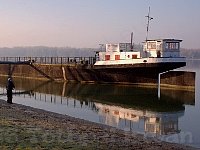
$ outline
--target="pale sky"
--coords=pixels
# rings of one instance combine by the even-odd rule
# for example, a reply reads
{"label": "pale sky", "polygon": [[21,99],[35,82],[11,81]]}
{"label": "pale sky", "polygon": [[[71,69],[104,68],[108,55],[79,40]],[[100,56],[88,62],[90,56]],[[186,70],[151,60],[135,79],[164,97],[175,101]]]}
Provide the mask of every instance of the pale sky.
{"label": "pale sky", "polygon": [[148,12],[148,7],[151,7],[151,15],[154,19],[150,23],[149,39],[168,38],[175,38],[183,40],[181,47],[188,48],[200,48],[200,0],[0,0],[0,47],[31,46],[50,46],[61,47],[65,46],[78,47],[99,47],[99,44],[125,42],[129,42],[131,32],[134,32],[134,43],[138,44],[144,41],[146,37],[146,30],[147,18],[145,18]]}

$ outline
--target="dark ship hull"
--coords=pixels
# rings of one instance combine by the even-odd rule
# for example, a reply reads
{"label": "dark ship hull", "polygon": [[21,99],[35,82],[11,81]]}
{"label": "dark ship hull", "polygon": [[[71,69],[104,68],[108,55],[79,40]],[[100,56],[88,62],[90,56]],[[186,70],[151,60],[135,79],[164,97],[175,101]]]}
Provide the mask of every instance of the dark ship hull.
{"label": "dark ship hull", "polygon": [[94,70],[95,73],[96,71],[97,81],[107,82],[124,83],[122,82],[131,83],[157,83],[159,73],[167,72],[168,71],[185,66],[187,64],[184,62],[175,62],[177,63],[171,62],[173,63],[167,62],[169,63],[148,63],[129,65],[110,65],[94,66],[93,70]]}

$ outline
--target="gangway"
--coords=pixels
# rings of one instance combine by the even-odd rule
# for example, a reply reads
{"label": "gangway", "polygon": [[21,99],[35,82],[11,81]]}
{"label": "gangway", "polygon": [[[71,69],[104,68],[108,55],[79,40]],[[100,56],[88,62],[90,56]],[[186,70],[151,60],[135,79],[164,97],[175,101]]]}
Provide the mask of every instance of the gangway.
{"label": "gangway", "polygon": [[38,72],[42,75],[50,80],[52,80],[53,82],[54,79],[45,73],[34,65],[34,61],[29,60],[27,61],[0,61],[0,65],[3,64],[8,64],[8,77],[12,77],[12,74],[14,70],[16,65],[28,65]]}

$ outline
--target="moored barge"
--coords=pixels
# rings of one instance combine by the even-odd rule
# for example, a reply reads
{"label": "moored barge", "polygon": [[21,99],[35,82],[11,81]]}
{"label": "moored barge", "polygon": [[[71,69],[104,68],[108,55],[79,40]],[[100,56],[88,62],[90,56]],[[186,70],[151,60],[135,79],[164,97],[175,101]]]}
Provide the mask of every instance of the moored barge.
{"label": "moored barge", "polygon": [[93,69],[101,75],[101,79],[107,82],[125,82],[140,83],[157,82],[158,74],[172,70],[182,67],[186,65],[186,58],[180,56],[180,44],[183,40],[173,39],[158,39],[156,40],[146,40],[144,43],[143,50],[133,50],[133,47],[131,43],[105,44],[105,51],[98,52],[97,56],[97,60],[93,67]]}

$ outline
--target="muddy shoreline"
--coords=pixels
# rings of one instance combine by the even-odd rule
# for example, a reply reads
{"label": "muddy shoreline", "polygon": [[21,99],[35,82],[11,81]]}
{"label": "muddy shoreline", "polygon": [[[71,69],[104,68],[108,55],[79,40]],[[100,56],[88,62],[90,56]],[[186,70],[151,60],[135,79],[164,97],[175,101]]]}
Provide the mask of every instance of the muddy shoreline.
{"label": "muddy shoreline", "polygon": [[0,136],[0,149],[26,149],[24,148],[33,149],[147,149],[152,150],[159,149],[163,149],[167,150],[176,149],[184,150],[189,149],[197,149],[192,147],[164,142],[159,141],[155,139],[146,138],[141,135],[124,131],[111,127],[75,118],[65,115],[55,113],[18,104],[7,104],[5,100],[0,100]]}

